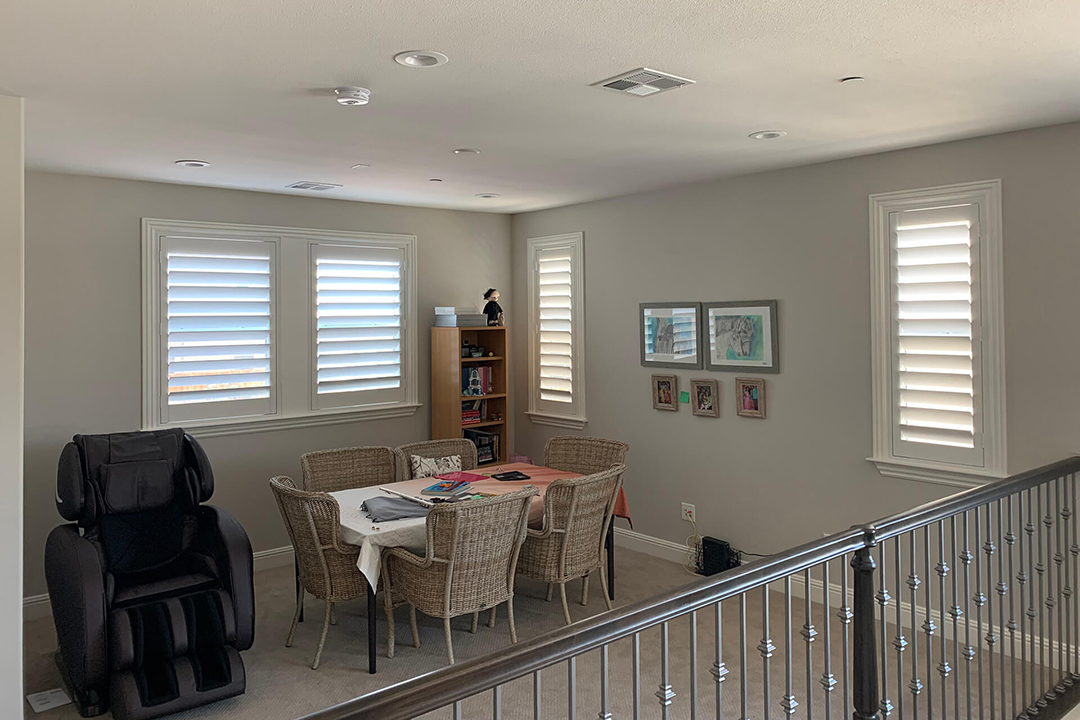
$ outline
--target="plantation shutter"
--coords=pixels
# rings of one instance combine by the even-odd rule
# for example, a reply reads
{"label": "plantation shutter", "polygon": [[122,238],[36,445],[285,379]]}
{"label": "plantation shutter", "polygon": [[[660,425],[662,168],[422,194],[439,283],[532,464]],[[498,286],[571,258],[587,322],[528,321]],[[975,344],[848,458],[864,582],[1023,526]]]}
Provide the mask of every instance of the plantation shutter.
{"label": "plantation shutter", "polygon": [[314,358],[314,409],[404,401],[402,370],[404,317],[403,304],[404,250],[400,248],[320,243],[311,243],[315,319]]}
{"label": "plantation shutter", "polygon": [[272,241],[165,237],[161,245],[162,288],[165,311],[162,315],[162,333],[166,346],[167,371],[164,378],[162,413],[166,422],[178,422],[193,419],[251,416],[275,412],[274,340],[273,322],[276,244]]}
{"label": "plantation shutter", "polygon": [[979,211],[977,204],[890,213],[893,242],[892,284],[894,323],[894,437],[897,456],[979,465],[983,464],[981,403],[981,334],[978,278]]}
{"label": "plantation shutter", "polygon": [[539,319],[537,331],[539,335],[539,369],[538,396],[541,401],[572,405],[574,399],[573,371],[574,367],[573,346],[574,337],[572,283],[574,269],[572,265],[573,252],[571,247],[557,247],[538,250],[536,268],[537,276]]}

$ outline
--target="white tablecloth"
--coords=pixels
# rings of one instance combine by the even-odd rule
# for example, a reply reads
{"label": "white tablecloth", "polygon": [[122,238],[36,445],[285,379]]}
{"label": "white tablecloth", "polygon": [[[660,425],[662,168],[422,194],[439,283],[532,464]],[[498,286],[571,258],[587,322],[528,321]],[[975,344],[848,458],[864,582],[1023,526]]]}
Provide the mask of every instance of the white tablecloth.
{"label": "white tablecloth", "polygon": [[340,534],[341,540],[347,543],[360,546],[361,550],[357,565],[373,588],[377,589],[381,570],[381,548],[400,546],[422,557],[426,551],[426,517],[414,518],[374,524],[360,509],[361,502],[376,496],[390,497],[387,493],[381,492],[376,486],[346,490],[329,493],[339,502],[341,521]]}

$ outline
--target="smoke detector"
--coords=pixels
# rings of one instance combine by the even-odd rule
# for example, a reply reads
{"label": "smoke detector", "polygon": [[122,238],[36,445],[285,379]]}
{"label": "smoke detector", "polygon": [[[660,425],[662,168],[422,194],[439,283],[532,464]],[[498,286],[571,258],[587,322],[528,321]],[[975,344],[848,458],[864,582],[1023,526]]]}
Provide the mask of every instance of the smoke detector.
{"label": "smoke detector", "polygon": [[291,189],[320,192],[342,187],[340,184],[324,183],[309,181],[300,181],[285,187]]}
{"label": "smoke detector", "polygon": [[367,88],[342,86],[335,89],[338,103],[345,106],[356,106],[369,104],[370,98],[370,92]]}
{"label": "smoke detector", "polygon": [[648,68],[638,68],[608,79],[593,83],[592,87],[601,87],[641,97],[657,94],[695,83],[695,81]]}

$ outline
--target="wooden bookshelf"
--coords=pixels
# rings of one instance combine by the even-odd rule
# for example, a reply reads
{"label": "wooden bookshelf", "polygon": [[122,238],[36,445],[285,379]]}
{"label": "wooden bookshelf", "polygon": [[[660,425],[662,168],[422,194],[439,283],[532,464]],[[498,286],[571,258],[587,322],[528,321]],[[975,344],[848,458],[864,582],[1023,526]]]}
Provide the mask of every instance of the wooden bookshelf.
{"label": "wooden bookshelf", "polygon": [[[493,463],[506,463],[509,454],[507,425],[509,396],[508,369],[508,344],[506,327],[432,327],[431,335],[431,439],[457,438],[464,437],[464,429],[476,429],[496,434],[499,438],[499,456]],[[492,391],[484,395],[462,395],[462,369],[477,368],[483,366],[491,367]],[[486,400],[486,414],[480,423],[462,425],[462,404],[476,400]],[[484,347],[484,357],[461,357],[461,350],[465,343]],[[491,415],[500,414],[500,419],[492,420]]]}

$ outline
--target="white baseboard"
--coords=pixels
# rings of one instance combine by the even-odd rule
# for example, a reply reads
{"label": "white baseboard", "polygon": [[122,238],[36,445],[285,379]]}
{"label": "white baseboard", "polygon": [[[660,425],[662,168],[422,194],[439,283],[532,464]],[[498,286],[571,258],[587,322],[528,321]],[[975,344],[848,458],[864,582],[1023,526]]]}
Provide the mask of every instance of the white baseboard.
{"label": "white baseboard", "polygon": [[631,530],[615,527],[614,532],[616,546],[623,547],[655,557],[681,564],[685,564],[688,550],[685,545],[647,535]]}
{"label": "white baseboard", "polygon": [[[290,545],[256,552],[253,553],[253,571],[256,572],[286,566],[293,564],[294,551]],[[49,600],[49,594],[43,594],[25,597],[23,603],[23,620],[37,620],[51,616],[51,606]]]}

